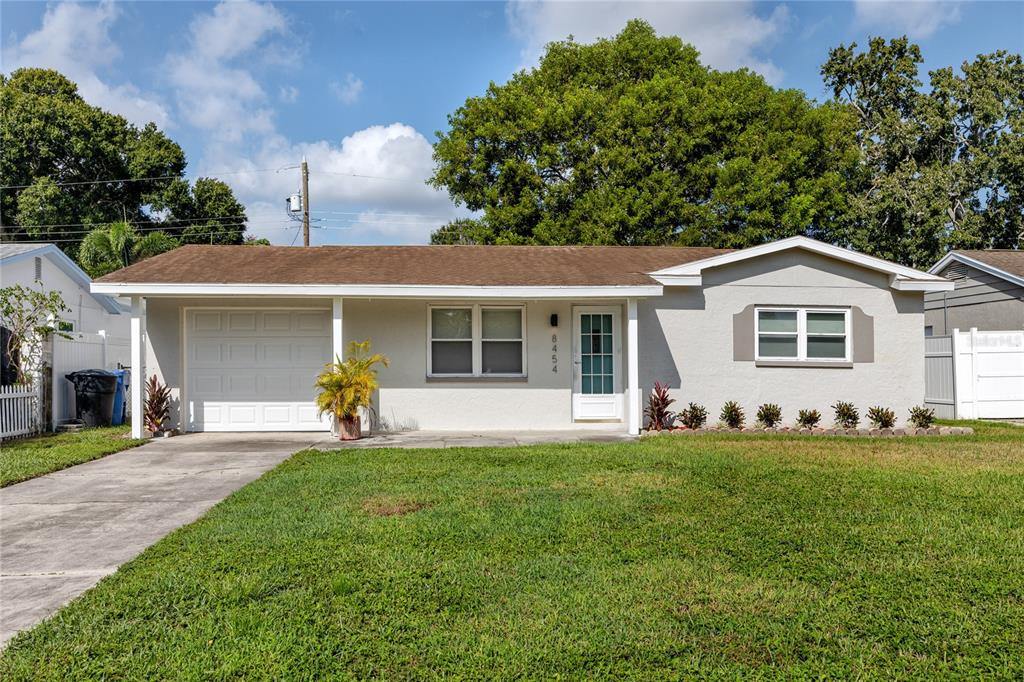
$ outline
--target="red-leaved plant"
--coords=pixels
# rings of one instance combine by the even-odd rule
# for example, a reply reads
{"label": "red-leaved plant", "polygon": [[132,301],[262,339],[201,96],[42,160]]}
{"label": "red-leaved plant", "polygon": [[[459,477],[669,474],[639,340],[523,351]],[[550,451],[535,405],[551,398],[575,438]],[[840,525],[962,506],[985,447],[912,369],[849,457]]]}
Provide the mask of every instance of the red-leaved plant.
{"label": "red-leaved plant", "polygon": [[645,410],[645,415],[649,421],[649,428],[658,431],[671,428],[675,416],[668,407],[676,401],[668,395],[669,387],[656,381]]}

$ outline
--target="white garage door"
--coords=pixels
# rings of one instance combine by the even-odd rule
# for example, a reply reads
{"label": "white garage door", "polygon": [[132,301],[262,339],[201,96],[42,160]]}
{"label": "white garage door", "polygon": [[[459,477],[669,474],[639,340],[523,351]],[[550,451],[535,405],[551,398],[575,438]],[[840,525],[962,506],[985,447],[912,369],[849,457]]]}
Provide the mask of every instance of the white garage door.
{"label": "white garage door", "polygon": [[188,403],[189,431],[299,431],[328,429],[328,422],[319,419],[313,400],[315,377],[330,358],[331,338],[329,311],[316,310],[252,309],[191,309],[186,316],[186,374],[185,397]]}

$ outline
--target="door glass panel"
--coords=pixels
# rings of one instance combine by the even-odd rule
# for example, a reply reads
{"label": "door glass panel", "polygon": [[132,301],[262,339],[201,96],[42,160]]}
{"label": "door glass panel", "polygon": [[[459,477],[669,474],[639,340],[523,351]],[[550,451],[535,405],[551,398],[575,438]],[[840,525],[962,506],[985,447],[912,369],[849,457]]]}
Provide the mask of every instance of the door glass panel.
{"label": "door glass panel", "polygon": [[581,390],[583,394],[611,394],[614,389],[614,358],[612,345],[612,314],[582,314],[580,318],[581,380]]}

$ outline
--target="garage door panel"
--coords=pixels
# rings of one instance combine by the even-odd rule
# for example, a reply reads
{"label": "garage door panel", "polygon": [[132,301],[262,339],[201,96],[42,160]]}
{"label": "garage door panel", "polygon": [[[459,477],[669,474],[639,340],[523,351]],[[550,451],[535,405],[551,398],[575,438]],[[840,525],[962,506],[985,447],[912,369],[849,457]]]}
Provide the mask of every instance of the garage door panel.
{"label": "garage door panel", "polygon": [[315,377],[330,358],[330,314],[321,310],[291,311],[290,310],[214,310],[190,311],[186,326],[188,330],[186,393],[190,430],[248,431],[253,430],[322,430],[328,428],[329,422],[318,417],[313,399]]}

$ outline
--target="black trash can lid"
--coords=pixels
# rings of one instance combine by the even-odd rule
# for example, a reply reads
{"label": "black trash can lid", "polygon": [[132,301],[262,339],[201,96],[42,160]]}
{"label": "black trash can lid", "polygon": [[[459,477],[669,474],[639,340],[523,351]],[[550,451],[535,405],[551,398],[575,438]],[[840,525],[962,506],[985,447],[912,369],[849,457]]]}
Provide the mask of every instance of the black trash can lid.
{"label": "black trash can lid", "polygon": [[66,374],[65,377],[72,380],[75,378],[102,377],[116,377],[117,375],[110,371],[99,369],[86,369]]}

